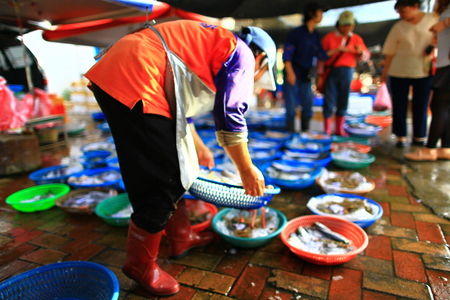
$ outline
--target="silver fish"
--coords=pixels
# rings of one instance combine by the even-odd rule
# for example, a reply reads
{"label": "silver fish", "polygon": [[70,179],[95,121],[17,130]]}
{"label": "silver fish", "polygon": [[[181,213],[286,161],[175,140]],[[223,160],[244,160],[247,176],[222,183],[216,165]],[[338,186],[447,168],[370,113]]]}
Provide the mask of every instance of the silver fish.
{"label": "silver fish", "polygon": [[323,224],[319,222],[315,222],[314,224],[318,230],[327,236],[334,240],[342,242],[346,244],[350,244],[350,241],[342,235],[338,233],[333,231],[329,228]]}

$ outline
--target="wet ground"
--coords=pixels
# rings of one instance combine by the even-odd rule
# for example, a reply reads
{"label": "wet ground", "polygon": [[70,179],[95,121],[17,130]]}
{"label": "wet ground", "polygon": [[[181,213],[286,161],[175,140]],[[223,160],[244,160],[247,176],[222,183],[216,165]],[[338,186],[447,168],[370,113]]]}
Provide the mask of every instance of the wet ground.
{"label": "wet ground", "polygon": [[[365,230],[369,237],[369,244],[366,250],[347,263],[335,266],[320,266],[306,262],[296,256],[277,238],[267,245],[256,249],[236,249],[217,236],[211,245],[192,251],[184,258],[173,260],[168,258],[168,243],[164,237],[161,245],[159,264],[179,281],[182,287],[179,293],[166,299],[212,299],[216,300],[233,299],[251,300],[256,299],[365,299],[450,299],[450,253],[448,245],[450,241],[449,200],[449,162],[442,161],[418,163],[405,161],[401,156],[415,148],[397,149],[387,127],[374,142],[372,153],[376,156],[376,161],[366,168],[358,171],[375,181],[376,189],[366,195],[383,206],[384,214],[380,219]],[[5,198],[12,193],[35,184],[28,179],[28,173],[0,178],[0,283],[13,276],[36,267],[62,261],[80,260],[97,262],[110,268],[118,277],[121,289],[120,299],[159,299],[145,291],[120,271],[125,257],[126,228],[112,227],[96,216],[78,216],[69,214],[56,207],[38,213],[19,213],[5,203]],[[283,212],[289,220],[302,215],[311,214],[305,205],[309,199],[323,193],[317,185],[298,191],[283,191],[272,199],[269,205]],[[70,138],[72,155],[80,154],[79,147],[87,143],[107,138],[90,119],[72,117],[71,122],[87,122],[85,133]],[[59,152],[43,153],[44,165],[59,164],[63,155]],[[312,128],[320,128],[320,120],[315,119]],[[331,164],[329,170],[340,170]]]}

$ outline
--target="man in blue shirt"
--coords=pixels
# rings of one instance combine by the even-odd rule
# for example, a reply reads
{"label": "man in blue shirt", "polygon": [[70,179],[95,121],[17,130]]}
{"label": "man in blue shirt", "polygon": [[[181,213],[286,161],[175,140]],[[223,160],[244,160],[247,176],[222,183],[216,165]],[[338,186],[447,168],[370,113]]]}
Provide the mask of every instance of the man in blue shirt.
{"label": "man in blue shirt", "polygon": [[312,108],[314,96],[311,89],[311,79],[312,71],[315,66],[316,59],[326,60],[333,54],[339,50],[337,49],[326,52],[323,50],[320,33],[315,29],[322,19],[323,10],[319,4],[313,2],[305,5],[303,15],[303,25],[294,29],[289,33],[285,44],[283,58],[285,66],[284,73],[284,82],[283,89],[285,101],[286,115],[286,126],[288,131],[294,132],[294,121],[296,113],[296,106],[301,105],[301,131],[309,131],[310,121],[313,115]]}

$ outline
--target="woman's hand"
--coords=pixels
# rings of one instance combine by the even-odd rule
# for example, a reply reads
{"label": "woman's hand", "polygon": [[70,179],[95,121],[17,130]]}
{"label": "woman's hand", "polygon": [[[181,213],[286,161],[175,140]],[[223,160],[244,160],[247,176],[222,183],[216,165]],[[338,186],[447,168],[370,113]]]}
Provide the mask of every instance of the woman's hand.
{"label": "woman's hand", "polygon": [[197,150],[197,154],[199,162],[199,164],[208,168],[208,169],[212,169],[213,168],[215,164],[214,162],[214,158],[213,154],[208,147],[204,146],[205,147],[198,147]]}
{"label": "woman's hand", "polygon": [[214,157],[211,151],[210,150],[204,143],[198,134],[193,123],[191,123],[190,126],[191,132],[194,142],[197,154],[198,160],[200,165],[204,166],[210,169],[214,167]]}
{"label": "woman's hand", "polygon": [[252,165],[250,168],[244,171],[240,172],[240,176],[245,190],[245,193],[252,196],[261,196],[264,194],[265,184],[264,178],[261,172],[256,166]]}

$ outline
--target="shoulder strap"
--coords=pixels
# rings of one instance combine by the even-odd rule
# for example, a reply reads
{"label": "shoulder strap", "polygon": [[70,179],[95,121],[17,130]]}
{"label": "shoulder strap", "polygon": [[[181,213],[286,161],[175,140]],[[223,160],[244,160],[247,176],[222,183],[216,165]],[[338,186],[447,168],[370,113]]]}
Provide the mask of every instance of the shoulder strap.
{"label": "shoulder strap", "polygon": [[[334,65],[336,63],[343,53],[344,52],[340,52],[335,58],[332,62],[328,67],[332,68]],[[344,46],[347,46],[349,43],[352,36],[349,36],[349,37],[346,42]]]}
{"label": "shoulder strap", "polygon": [[159,38],[166,52],[167,57],[167,61],[165,81],[164,91],[171,110],[172,116],[175,121],[176,118],[176,99],[174,87],[174,78],[172,73],[172,69],[169,58],[168,58],[170,51],[166,42],[160,33],[157,29],[150,25],[147,25],[146,28],[148,28],[154,31],[155,33]]}

